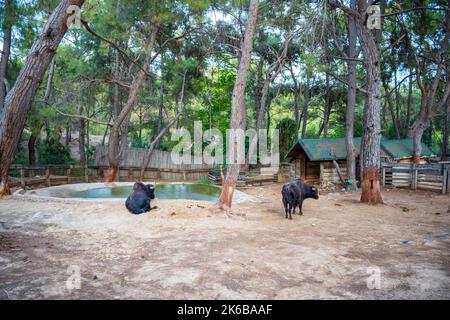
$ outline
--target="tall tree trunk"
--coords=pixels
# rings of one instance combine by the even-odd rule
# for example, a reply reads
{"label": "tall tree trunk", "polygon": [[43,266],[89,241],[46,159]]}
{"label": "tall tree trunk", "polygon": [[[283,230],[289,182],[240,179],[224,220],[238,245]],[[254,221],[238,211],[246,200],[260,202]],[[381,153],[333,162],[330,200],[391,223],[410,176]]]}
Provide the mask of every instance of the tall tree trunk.
{"label": "tall tree trunk", "polygon": [[[356,180],[356,161],[354,141],[354,116],[356,101],[356,88],[357,84],[356,73],[356,60],[347,60],[347,66],[348,72],[347,79],[348,83],[347,94],[346,117],[346,127],[345,136],[347,155],[346,159],[347,161],[347,169],[348,179]],[[355,59],[357,54],[356,48],[357,38],[357,32],[355,19],[350,15],[348,18],[348,39],[349,43],[348,52],[349,59]],[[356,0],[351,0],[351,8],[356,10]]]}
{"label": "tall tree trunk", "polygon": [[[159,92],[159,96],[158,115],[158,119],[157,132],[161,132],[163,123],[163,118],[164,98],[164,90],[163,71],[163,66],[161,63],[161,76]],[[160,138],[155,145],[155,148],[158,148],[160,145],[160,140],[161,142]],[[161,61],[163,61],[163,54],[161,57]]]}
{"label": "tall tree trunk", "polygon": [[5,4],[3,30],[3,50],[1,54],[0,67],[0,115],[5,103],[6,90],[5,79],[6,81],[7,69],[9,60],[11,44],[12,26],[12,13],[13,0],[5,0]]}
{"label": "tall tree trunk", "polygon": [[131,85],[128,100],[126,104],[114,122],[113,127],[112,125],[108,145],[108,154],[109,168],[107,176],[105,178],[105,182],[113,182],[116,178],[119,164],[118,159],[118,154],[117,150],[119,138],[119,130],[122,124],[134,107],[137,97],[145,76],[145,69],[147,71],[152,59],[152,50],[154,46],[157,34],[159,32],[160,24],[161,23],[157,22],[153,24],[153,28],[150,35],[146,40],[145,47],[146,56],[142,67],[134,78]]}
{"label": "tall tree trunk", "polygon": [[258,116],[260,112],[261,106],[262,95],[263,85],[264,80],[263,77],[263,70],[264,60],[265,59],[261,58],[258,63],[257,72],[257,76],[255,85],[254,90],[254,96],[255,112],[256,120],[255,127],[257,126]]}
{"label": "tall tree trunk", "polygon": [[[326,73],[326,91],[325,106],[324,111],[322,128],[323,132],[323,137],[327,139],[328,133],[329,119],[332,107],[331,94],[330,84],[329,79],[329,73]],[[319,136],[320,136],[322,132],[319,132]]]}
{"label": "tall tree trunk", "polygon": [[69,18],[71,14],[67,13],[68,6],[74,5],[81,7],[85,0],[62,0],[50,16],[43,28],[42,32],[33,44],[22,68],[13,87],[6,96],[4,107],[0,117],[0,195],[11,193],[8,186],[8,172],[14,157],[15,152],[20,139],[20,135],[24,127],[27,116],[32,104],[37,91],[47,68],[54,56],[57,48],[67,30]]}
{"label": "tall tree trunk", "polygon": [[30,136],[28,143],[28,152],[29,166],[35,166],[36,164],[36,163],[35,144],[38,137],[39,136],[32,133]]}
{"label": "tall tree trunk", "polygon": [[[79,117],[78,121],[79,141],[79,149],[80,161],[80,165],[84,167],[86,164],[85,142],[85,120]],[[83,107],[81,103],[80,103],[78,107],[78,115],[82,116],[83,112]]]}
{"label": "tall tree trunk", "polygon": [[413,81],[414,83],[413,77],[413,73],[411,69],[409,80],[408,87],[407,108],[406,117],[404,129],[404,136],[406,136],[409,130],[411,120],[412,100],[413,96],[412,98]]}
{"label": "tall tree trunk", "polygon": [[442,150],[441,153],[442,155],[441,160],[446,160],[448,159],[447,154],[448,156],[449,138],[449,123],[450,103],[450,99],[447,99],[447,105],[443,120],[444,122],[443,127],[444,125],[443,136]]}
{"label": "tall tree trunk", "polygon": [[289,69],[294,85],[294,104],[293,102],[294,113],[296,124],[295,132],[296,136],[294,141],[298,141],[298,132],[300,127],[300,123],[301,119],[299,107],[299,102],[301,94],[301,88],[295,76],[293,68],[292,63],[289,63]]}
{"label": "tall tree trunk", "polygon": [[301,139],[305,138],[307,125],[308,117],[308,111],[310,95],[310,77],[311,76],[307,75],[307,82],[304,91],[304,101],[302,115],[302,122]]}
{"label": "tall tree trunk", "polygon": [[[362,203],[377,204],[383,203],[381,195],[380,178],[379,170],[380,166],[381,121],[380,114],[381,116],[381,86],[380,53],[379,44],[381,37],[381,29],[376,34],[366,26],[364,19],[360,19],[359,30],[362,48],[364,56],[367,75],[367,95],[363,141],[364,141],[363,160],[363,175],[361,201]],[[366,9],[365,4],[360,8],[360,13],[364,13]]]}
{"label": "tall tree trunk", "polygon": [[[238,72],[235,84],[233,89],[232,102],[231,129],[235,130],[240,129],[245,130],[246,122],[246,111],[244,98],[249,66],[250,66],[251,54],[253,47],[253,37],[256,27],[256,23],[259,3],[258,0],[251,0],[250,2],[248,18],[244,39],[241,50],[241,55]],[[218,201],[217,206],[221,208],[227,207],[230,208],[232,204],[233,195],[240,169],[240,165],[234,161],[228,164],[226,177],[222,187],[222,191]],[[238,141],[241,139],[236,139],[230,143],[236,151],[238,149],[236,146],[245,142],[246,141]]]}
{"label": "tall tree trunk", "polygon": [[69,146],[69,145],[71,141],[71,121],[70,119],[67,121],[66,130],[65,145],[68,146]]}

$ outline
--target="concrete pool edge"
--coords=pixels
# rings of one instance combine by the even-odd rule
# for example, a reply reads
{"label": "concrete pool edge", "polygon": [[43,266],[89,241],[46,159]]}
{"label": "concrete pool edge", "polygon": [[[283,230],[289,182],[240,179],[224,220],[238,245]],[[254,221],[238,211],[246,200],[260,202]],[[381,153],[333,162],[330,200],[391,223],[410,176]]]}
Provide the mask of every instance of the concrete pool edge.
{"label": "concrete pool edge", "polygon": [[[50,201],[66,203],[93,202],[91,203],[108,202],[112,203],[117,202],[123,202],[126,198],[80,198],[62,197],[64,193],[76,191],[83,191],[96,188],[109,187],[131,186],[136,182],[114,182],[110,183],[100,182],[94,183],[83,183],[69,184],[54,186],[38,189],[28,191],[23,189],[19,189],[13,193],[12,198],[19,199],[26,199],[40,201]],[[233,203],[240,203],[248,201],[258,203],[263,203],[264,201],[256,197],[235,189],[233,197]],[[164,182],[164,184],[193,184],[196,182]],[[214,203],[210,201],[187,199],[181,199],[184,200]],[[168,201],[175,200],[177,199],[156,199],[159,201]],[[218,186],[210,186],[220,189],[222,188]],[[144,182],[148,184],[152,182]]]}

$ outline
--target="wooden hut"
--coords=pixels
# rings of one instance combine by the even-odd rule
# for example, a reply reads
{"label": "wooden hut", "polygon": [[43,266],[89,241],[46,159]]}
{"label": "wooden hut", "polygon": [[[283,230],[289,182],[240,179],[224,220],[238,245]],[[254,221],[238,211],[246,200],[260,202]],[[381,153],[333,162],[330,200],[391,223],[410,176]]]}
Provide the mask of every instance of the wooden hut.
{"label": "wooden hut", "polygon": [[[293,164],[293,171],[290,175],[294,178],[300,178],[312,183],[321,183],[325,181],[334,182],[339,182],[340,178],[334,165],[333,160],[337,161],[342,177],[347,180],[346,158],[347,156],[345,138],[327,138],[325,139],[301,139],[289,150],[285,160]],[[412,159],[412,139],[406,139],[388,140],[383,137],[381,141],[381,162],[404,162],[408,159]],[[359,177],[359,158],[361,141],[361,137],[356,137],[354,141],[356,160],[356,176]],[[422,152],[424,160],[433,154],[426,145],[422,143]]]}
{"label": "wooden hut", "polygon": [[[335,159],[339,166],[342,175],[347,179],[346,160],[347,153],[346,151],[345,138],[328,138],[326,139],[300,139],[289,151],[286,157],[286,161],[293,163],[293,177],[300,178],[312,183],[320,183],[326,180],[334,182],[339,182],[339,177],[333,163]],[[361,142],[361,138],[354,138],[355,150],[356,155],[359,159],[359,149]]]}

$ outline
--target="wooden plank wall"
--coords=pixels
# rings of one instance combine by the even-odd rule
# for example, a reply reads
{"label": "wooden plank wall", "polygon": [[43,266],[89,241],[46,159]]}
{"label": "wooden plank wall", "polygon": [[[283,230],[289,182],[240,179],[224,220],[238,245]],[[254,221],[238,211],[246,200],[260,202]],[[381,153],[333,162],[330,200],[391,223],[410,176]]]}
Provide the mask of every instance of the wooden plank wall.
{"label": "wooden plank wall", "polygon": [[[167,151],[154,150],[149,163],[148,167],[153,168],[188,169],[201,169],[212,168],[213,166],[205,164],[174,164],[171,158],[171,153]],[[122,158],[120,162],[120,166],[125,167],[140,167],[145,156],[147,150],[143,148],[132,148],[128,147],[124,153],[123,160]],[[98,146],[95,155],[94,166],[108,166],[107,153],[107,148],[103,146]]]}
{"label": "wooden plank wall", "polygon": [[444,194],[449,192],[449,186],[450,166],[443,164],[436,163],[434,164],[424,164],[396,163],[383,163],[381,170],[381,178],[383,186],[387,186],[403,188],[408,188],[413,190],[420,189],[440,192]]}
{"label": "wooden plank wall", "polygon": [[[185,180],[197,181],[202,178],[208,178],[208,171],[215,166],[204,164],[176,164],[172,161],[170,152],[158,150],[154,150],[149,163],[148,168],[145,172],[144,176],[144,180],[160,180],[158,179],[173,181],[187,181]],[[124,153],[124,156],[120,163],[119,170],[119,181],[130,181],[139,180],[139,169],[146,154],[147,150],[143,148],[132,148],[128,147]],[[94,165],[106,167],[108,165],[107,154],[107,147],[99,146],[96,150]],[[162,170],[154,170],[159,168]]]}

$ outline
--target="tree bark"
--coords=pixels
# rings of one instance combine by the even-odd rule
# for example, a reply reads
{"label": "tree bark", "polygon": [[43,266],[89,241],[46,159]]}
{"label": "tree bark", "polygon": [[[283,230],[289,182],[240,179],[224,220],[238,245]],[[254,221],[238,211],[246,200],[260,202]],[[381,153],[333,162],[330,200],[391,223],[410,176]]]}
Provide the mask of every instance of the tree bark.
{"label": "tree bark", "polygon": [[[79,117],[78,121],[79,141],[79,149],[80,161],[80,165],[84,167],[86,164],[85,142],[85,120]],[[78,107],[78,115],[82,115],[83,113],[83,107],[81,103],[80,103]]]}
{"label": "tree bark", "polygon": [[[348,84],[347,93],[346,118],[346,125],[345,136],[347,155],[346,159],[347,161],[347,169],[348,179],[352,179],[355,183],[356,177],[356,161],[354,141],[354,115],[356,103],[356,88],[357,84],[356,73],[356,60],[347,60],[347,68],[348,72],[347,79]],[[348,52],[349,59],[355,59],[357,54],[356,48],[357,38],[357,32],[355,19],[352,16],[348,16],[348,39],[349,43]],[[356,9],[356,0],[351,0],[351,8]]]}
{"label": "tree bark", "polygon": [[28,143],[28,150],[29,166],[35,166],[36,164],[35,145],[36,141],[38,136],[32,133],[30,136]]}
{"label": "tree bark", "polygon": [[[249,66],[250,66],[251,54],[253,47],[253,37],[256,27],[256,23],[259,3],[258,0],[251,0],[250,2],[247,26],[241,50],[241,55],[238,72],[235,84],[233,89],[232,102],[231,129],[240,129],[245,130],[246,120],[246,111],[244,98]],[[222,187],[222,191],[219,199],[217,205],[220,208],[231,208],[234,191],[241,166],[233,161],[228,164],[226,177]],[[236,141],[230,141],[230,146],[232,143],[235,147],[238,144],[244,143],[244,141]]]}
{"label": "tree bark", "polygon": [[67,122],[66,128],[66,132],[65,145],[68,146],[69,146],[69,145],[71,141],[71,122],[70,118]]}
{"label": "tree bark", "polygon": [[296,136],[295,137],[295,141],[299,140],[298,139],[298,132],[300,127],[300,123],[301,119],[299,107],[299,101],[301,94],[301,87],[298,82],[294,73],[292,63],[289,63],[289,70],[293,81],[294,87],[294,104],[293,102],[294,113],[296,124],[295,132]]}
{"label": "tree bark", "polygon": [[4,107],[0,117],[0,195],[9,194],[10,192],[8,185],[8,174],[25,122],[37,91],[47,68],[54,56],[58,46],[64,35],[68,27],[68,23],[70,14],[66,12],[67,8],[72,5],[81,6],[85,0],[62,0],[53,12],[44,26],[42,32],[33,44],[13,88],[8,93],[5,99]]}
{"label": "tree bark", "polygon": [[408,88],[407,107],[406,117],[404,129],[404,136],[406,136],[409,130],[411,119],[412,101],[413,77],[413,73],[411,70],[410,74]]}
{"label": "tree bark", "polygon": [[119,165],[117,147],[118,147],[119,131],[121,125],[131,112],[135,104],[137,97],[145,76],[146,71],[151,63],[152,57],[152,51],[160,26],[160,22],[153,23],[153,28],[150,35],[146,40],[145,45],[146,56],[142,67],[134,78],[131,85],[128,100],[126,104],[119,114],[111,128],[111,131],[108,143],[108,154],[109,168],[107,176],[105,178],[106,183],[115,181]]}
{"label": "tree bark", "polygon": [[[321,130],[323,131],[323,137],[327,139],[328,133],[329,119],[332,107],[331,95],[331,91],[329,79],[329,75],[327,72],[326,77],[326,92],[325,105],[323,117],[323,122]],[[319,136],[320,136],[322,132],[319,132]]]}
{"label": "tree bark", "polygon": [[5,82],[6,78],[11,46],[12,24],[12,10],[13,0],[5,0],[5,4],[3,30],[3,50],[1,54],[0,67],[0,115],[4,106],[6,93],[6,87]]}
{"label": "tree bark", "polygon": [[302,113],[302,124],[301,139],[305,138],[307,125],[308,117],[308,110],[310,94],[310,77],[311,76],[307,75],[307,82],[304,91],[304,101]]}
{"label": "tree bark", "polygon": [[[359,20],[358,28],[363,54],[364,54],[367,77],[367,98],[365,108],[365,117],[363,141],[364,146],[362,167],[363,171],[362,192],[360,201],[363,203],[374,204],[378,204],[383,203],[381,195],[380,178],[379,172],[380,164],[381,123],[381,86],[380,53],[379,44],[381,36],[381,30],[374,32],[367,28],[364,19]],[[366,9],[365,1],[360,1],[359,13],[364,13]]]}
{"label": "tree bark", "polygon": [[[161,132],[162,128],[163,120],[164,97],[164,89],[163,72],[163,68],[162,70],[163,65],[161,65],[161,80],[159,91],[159,98],[158,119],[157,132]],[[156,142],[155,148],[157,148],[160,146],[160,139]],[[161,57],[161,61],[163,61],[163,54]]]}

